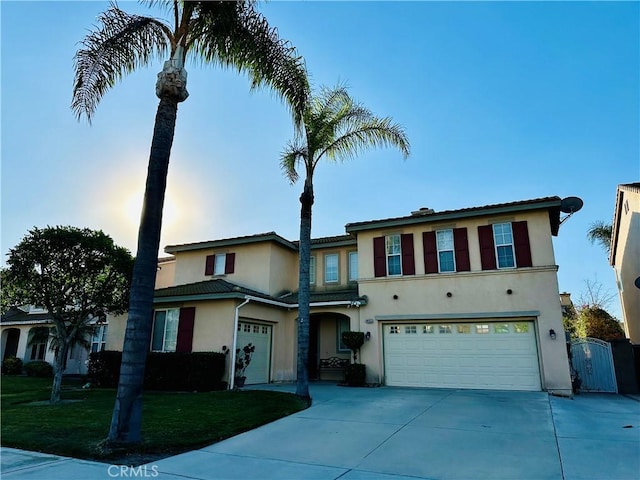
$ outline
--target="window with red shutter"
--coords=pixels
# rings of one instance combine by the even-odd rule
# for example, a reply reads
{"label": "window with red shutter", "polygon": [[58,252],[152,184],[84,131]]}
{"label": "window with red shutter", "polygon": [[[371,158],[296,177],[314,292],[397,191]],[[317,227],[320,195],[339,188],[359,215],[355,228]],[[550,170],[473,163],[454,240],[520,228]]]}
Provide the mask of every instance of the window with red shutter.
{"label": "window with red shutter", "polygon": [[491,225],[478,226],[478,230],[480,253],[482,270],[492,270],[497,268],[495,253],[495,247],[493,235],[493,230]]}
{"label": "window with red shutter", "polygon": [[206,257],[205,268],[205,275],[209,276],[214,274],[215,255],[209,255]]}
{"label": "window with red shutter", "polygon": [[375,277],[382,277],[386,276],[386,262],[385,241],[385,237],[376,237],[373,239],[374,259],[374,273]]}
{"label": "window with red shutter", "polygon": [[225,263],[225,274],[230,274],[234,273],[235,259],[235,253],[228,253],[226,254]]}
{"label": "window with red shutter", "polygon": [[185,307],[180,309],[176,345],[176,352],[184,352],[188,353],[192,351],[192,345],[194,325],[195,315],[195,307]]}
{"label": "window with red shutter", "polygon": [[463,271],[470,271],[470,264],[467,233],[467,228],[454,228],[453,232],[455,255],[456,271],[462,272]]}
{"label": "window with red shutter", "polygon": [[516,267],[532,267],[532,261],[530,245],[527,222],[525,221],[519,221],[517,222],[512,222],[513,237],[516,261]]}
{"label": "window with red shutter", "polygon": [[414,247],[413,240],[413,234],[402,234],[401,237],[402,270],[402,275],[415,275]]}
{"label": "window with red shutter", "polygon": [[423,243],[424,259],[425,273],[438,273],[438,261],[437,256],[436,235],[434,231],[430,232],[423,232]]}

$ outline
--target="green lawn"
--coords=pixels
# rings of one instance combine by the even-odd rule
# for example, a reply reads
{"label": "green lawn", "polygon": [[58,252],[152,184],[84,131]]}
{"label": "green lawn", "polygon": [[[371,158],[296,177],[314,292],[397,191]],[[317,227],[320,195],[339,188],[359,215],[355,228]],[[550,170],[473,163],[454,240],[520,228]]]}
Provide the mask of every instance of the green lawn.
{"label": "green lawn", "polygon": [[143,445],[133,451],[116,455],[103,453],[98,445],[107,437],[115,396],[115,389],[81,389],[79,383],[63,383],[62,403],[58,405],[47,404],[52,380],[37,378],[2,376],[1,391],[1,445],[74,457],[113,462],[124,457],[131,465],[205,446],[304,409],[308,405],[295,395],[278,392],[248,390],[198,393],[145,392],[143,412]]}

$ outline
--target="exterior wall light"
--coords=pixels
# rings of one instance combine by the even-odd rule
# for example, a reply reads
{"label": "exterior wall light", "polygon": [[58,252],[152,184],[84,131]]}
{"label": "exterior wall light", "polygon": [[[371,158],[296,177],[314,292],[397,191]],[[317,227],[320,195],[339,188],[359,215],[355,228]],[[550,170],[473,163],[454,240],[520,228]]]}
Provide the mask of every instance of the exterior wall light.
{"label": "exterior wall light", "polygon": [[365,336],[365,340],[369,341],[371,337],[371,333],[370,332],[366,332]]}
{"label": "exterior wall light", "polygon": [[550,329],[549,332],[549,336],[550,334],[551,339],[555,340],[556,338],[556,333],[554,329]]}

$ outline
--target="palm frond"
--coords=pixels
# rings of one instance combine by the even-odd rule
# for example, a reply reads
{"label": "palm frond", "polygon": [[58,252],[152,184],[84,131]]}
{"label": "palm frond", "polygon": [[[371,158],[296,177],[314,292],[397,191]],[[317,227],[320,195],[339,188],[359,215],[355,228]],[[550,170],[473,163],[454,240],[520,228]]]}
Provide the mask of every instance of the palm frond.
{"label": "palm frond", "polygon": [[592,223],[587,233],[587,238],[592,244],[597,243],[601,245],[606,252],[609,252],[611,248],[611,243],[613,231],[612,230],[612,225],[607,223],[603,221],[597,221]]}
{"label": "palm frond", "polygon": [[108,89],[112,87],[126,74],[131,72],[140,66],[148,64],[154,57],[161,57],[171,48],[172,36],[171,30],[159,20],[149,17],[129,14],[119,9],[115,4],[111,4],[110,8],[98,17],[99,26],[89,33],[81,43],[82,47],[76,54],[74,58],[75,73],[72,104],[71,106],[78,119],[84,114],[90,122],[97,105]]}
{"label": "palm frond", "polygon": [[296,126],[300,127],[309,95],[309,87],[304,60],[288,42],[280,38],[276,29],[270,27],[265,17],[255,10],[252,2],[203,2],[198,11],[199,15],[194,19],[190,29],[190,42],[203,61],[246,72],[249,76],[252,89],[268,87],[279,98],[285,101],[293,116]]}
{"label": "palm frond", "polygon": [[285,177],[287,177],[291,184],[295,183],[299,179],[299,175],[297,168],[300,163],[304,163],[306,169],[307,163],[307,149],[300,145],[290,142],[285,150],[281,153],[280,164]]}

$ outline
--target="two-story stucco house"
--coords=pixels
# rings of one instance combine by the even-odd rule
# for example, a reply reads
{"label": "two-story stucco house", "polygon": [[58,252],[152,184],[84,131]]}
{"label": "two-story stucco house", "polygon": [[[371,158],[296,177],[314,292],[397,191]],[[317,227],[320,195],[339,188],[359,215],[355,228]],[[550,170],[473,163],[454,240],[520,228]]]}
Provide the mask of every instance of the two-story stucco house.
{"label": "two-story stucco house", "polygon": [[[571,388],[552,239],[559,231],[561,198],[547,198],[437,212],[425,209],[395,218],[348,223],[345,235],[312,240],[310,378],[323,378],[320,358],[350,358],[350,352],[340,341],[340,333],[348,329],[366,332],[360,360],[367,365],[367,382],[397,386],[436,387],[547,391],[569,395]],[[247,373],[247,383],[295,381],[296,371],[298,244],[272,233],[169,246],[164,250],[173,256],[159,262],[151,351],[221,351],[253,343],[257,348]],[[126,317],[110,318],[107,349],[122,349]]]}

